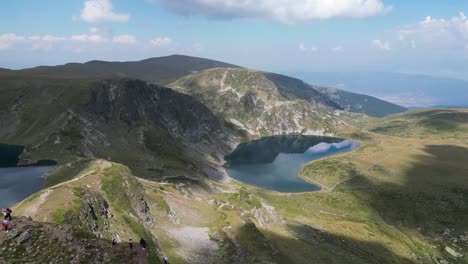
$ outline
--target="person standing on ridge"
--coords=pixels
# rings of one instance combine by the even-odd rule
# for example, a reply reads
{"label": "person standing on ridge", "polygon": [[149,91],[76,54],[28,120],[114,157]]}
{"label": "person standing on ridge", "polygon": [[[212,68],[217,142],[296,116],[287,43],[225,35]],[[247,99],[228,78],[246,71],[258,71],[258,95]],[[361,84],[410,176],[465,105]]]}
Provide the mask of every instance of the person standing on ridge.
{"label": "person standing on ridge", "polygon": [[133,240],[131,239],[129,239],[129,248],[132,249],[133,247]]}
{"label": "person standing on ridge", "polygon": [[12,217],[11,216],[12,210],[9,208],[8,207],[5,211],[4,216],[4,218],[8,220],[9,221],[11,221]]}
{"label": "person standing on ridge", "polygon": [[168,257],[165,255],[163,255],[163,260],[165,264],[168,264]]}
{"label": "person standing on ridge", "polygon": [[146,250],[147,245],[146,241],[142,238],[141,237],[140,244],[142,250]]}

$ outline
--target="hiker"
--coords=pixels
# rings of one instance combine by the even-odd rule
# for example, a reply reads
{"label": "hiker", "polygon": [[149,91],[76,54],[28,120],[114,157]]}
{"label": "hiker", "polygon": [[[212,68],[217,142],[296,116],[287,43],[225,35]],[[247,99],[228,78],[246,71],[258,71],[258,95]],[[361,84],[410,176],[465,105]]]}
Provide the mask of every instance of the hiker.
{"label": "hiker", "polygon": [[141,237],[140,244],[142,250],[146,250],[147,245],[146,241],[142,238]]}
{"label": "hiker", "polygon": [[168,264],[168,257],[165,255],[163,255],[163,260],[165,264]]}
{"label": "hiker", "polygon": [[8,230],[8,221],[9,220],[5,219],[3,221],[3,226],[5,233],[6,233],[10,232]]}
{"label": "hiker", "polygon": [[114,237],[112,240],[112,245],[116,245],[117,243]]}
{"label": "hiker", "polygon": [[133,240],[131,239],[129,239],[129,248],[132,249],[133,247]]}
{"label": "hiker", "polygon": [[8,219],[6,220],[11,221],[12,217],[11,216],[12,210],[9,208],[8,208],[5,210],[4,219]]}

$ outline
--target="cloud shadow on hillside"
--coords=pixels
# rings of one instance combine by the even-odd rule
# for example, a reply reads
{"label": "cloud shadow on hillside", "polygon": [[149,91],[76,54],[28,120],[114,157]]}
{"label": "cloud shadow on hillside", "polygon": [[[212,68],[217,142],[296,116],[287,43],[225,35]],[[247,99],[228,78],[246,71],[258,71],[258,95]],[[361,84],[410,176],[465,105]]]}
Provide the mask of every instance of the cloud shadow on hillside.
{"label": "cloud shadow on hillside", "polygon": [[[389,224],[400,227],[418,230],[423,234],[431,235],[443,233],[447,228],[462,232],[468,229],[468,180],[468,148],[450,145],[428,145],[423,150],[424,154],[413,156],[415,162],[405,171],[403,184],[377,181],[369,177],[359,176],[348,182],[346,187],[342,186],[343,190],[348,189],[354,194],[367,202],[380,213]],[[380,173],[392,178],[392,171],[380,166],[376,166]]]}

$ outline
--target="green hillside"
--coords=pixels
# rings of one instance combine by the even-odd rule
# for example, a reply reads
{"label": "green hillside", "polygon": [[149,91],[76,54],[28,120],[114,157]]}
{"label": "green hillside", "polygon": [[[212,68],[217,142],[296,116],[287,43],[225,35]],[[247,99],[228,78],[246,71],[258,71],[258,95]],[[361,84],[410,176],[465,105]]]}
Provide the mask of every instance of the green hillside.
{"label": "green hillside", "polygon": [[0,89],[0,121],[3,126],[0,130],[0,142],[26,147],[20,158],[22,163],[33,163],[38,160],[45,159],[55,160],[62,164],[74,160],[78,157],[100,157],[124,163],[133,169],[142,177],[160,178],[167,176],[183,174],[189,171],[193,175],[204,175],[205,167],[220,166],[223,156],[231,150],[238,133],[212,114],[210,110],[190,97],[156,85],[149,85],[141,81],[127,79],[115,80],[69,79],[60,79],[45,77],[3,77]]}
{"label": "green hillside", "polygon": [[372,132],[394,136],[411,137],[423,138],[430,137],[437,137],[446,136],[450,138],[463,138],[468,132],[468,112],[464,109],[440,109],[418,110],[410,111],[406,113],[390,116],[375,123],[368,126],[367,129]]}

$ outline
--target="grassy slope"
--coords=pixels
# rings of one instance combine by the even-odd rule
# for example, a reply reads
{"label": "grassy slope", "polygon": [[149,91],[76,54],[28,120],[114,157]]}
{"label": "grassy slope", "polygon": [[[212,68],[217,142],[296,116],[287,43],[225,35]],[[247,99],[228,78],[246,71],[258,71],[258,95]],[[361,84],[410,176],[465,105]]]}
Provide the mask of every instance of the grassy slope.
{"label": "grassy slope", "polygon": [[[468,148],[466,135],[468,110],[447,110],[439,109],[426,111],[414,111],[367,123],[365,127],[371,131],[388,134],[380,134],[354,128],[343,132],[342,137],[353,137],[364,142],[364,146],[352,153],[308,164],[302,171],[302,176],[329,187],[346,178],[353,177],[335,188],[332,193],[347,195],[365,203],[381,216],[382,220],[389,225],[394,226],[410,237],[422,239],[425,243],[415,242],[416,248],[442,258],[450,259],[451,263],[466,263],[467,258],[453,258],[443,250],[447,245],[459,252],[466,253],[468,249],[466,243],[458,239],[468,228],[466,220],[468,213],[468,199],[466,195],[468,190],[467,171]],[[324,178],[323,174],[332,174],[333,178]],[[326,166],[330,164],[338,164],[338,166]]]}

